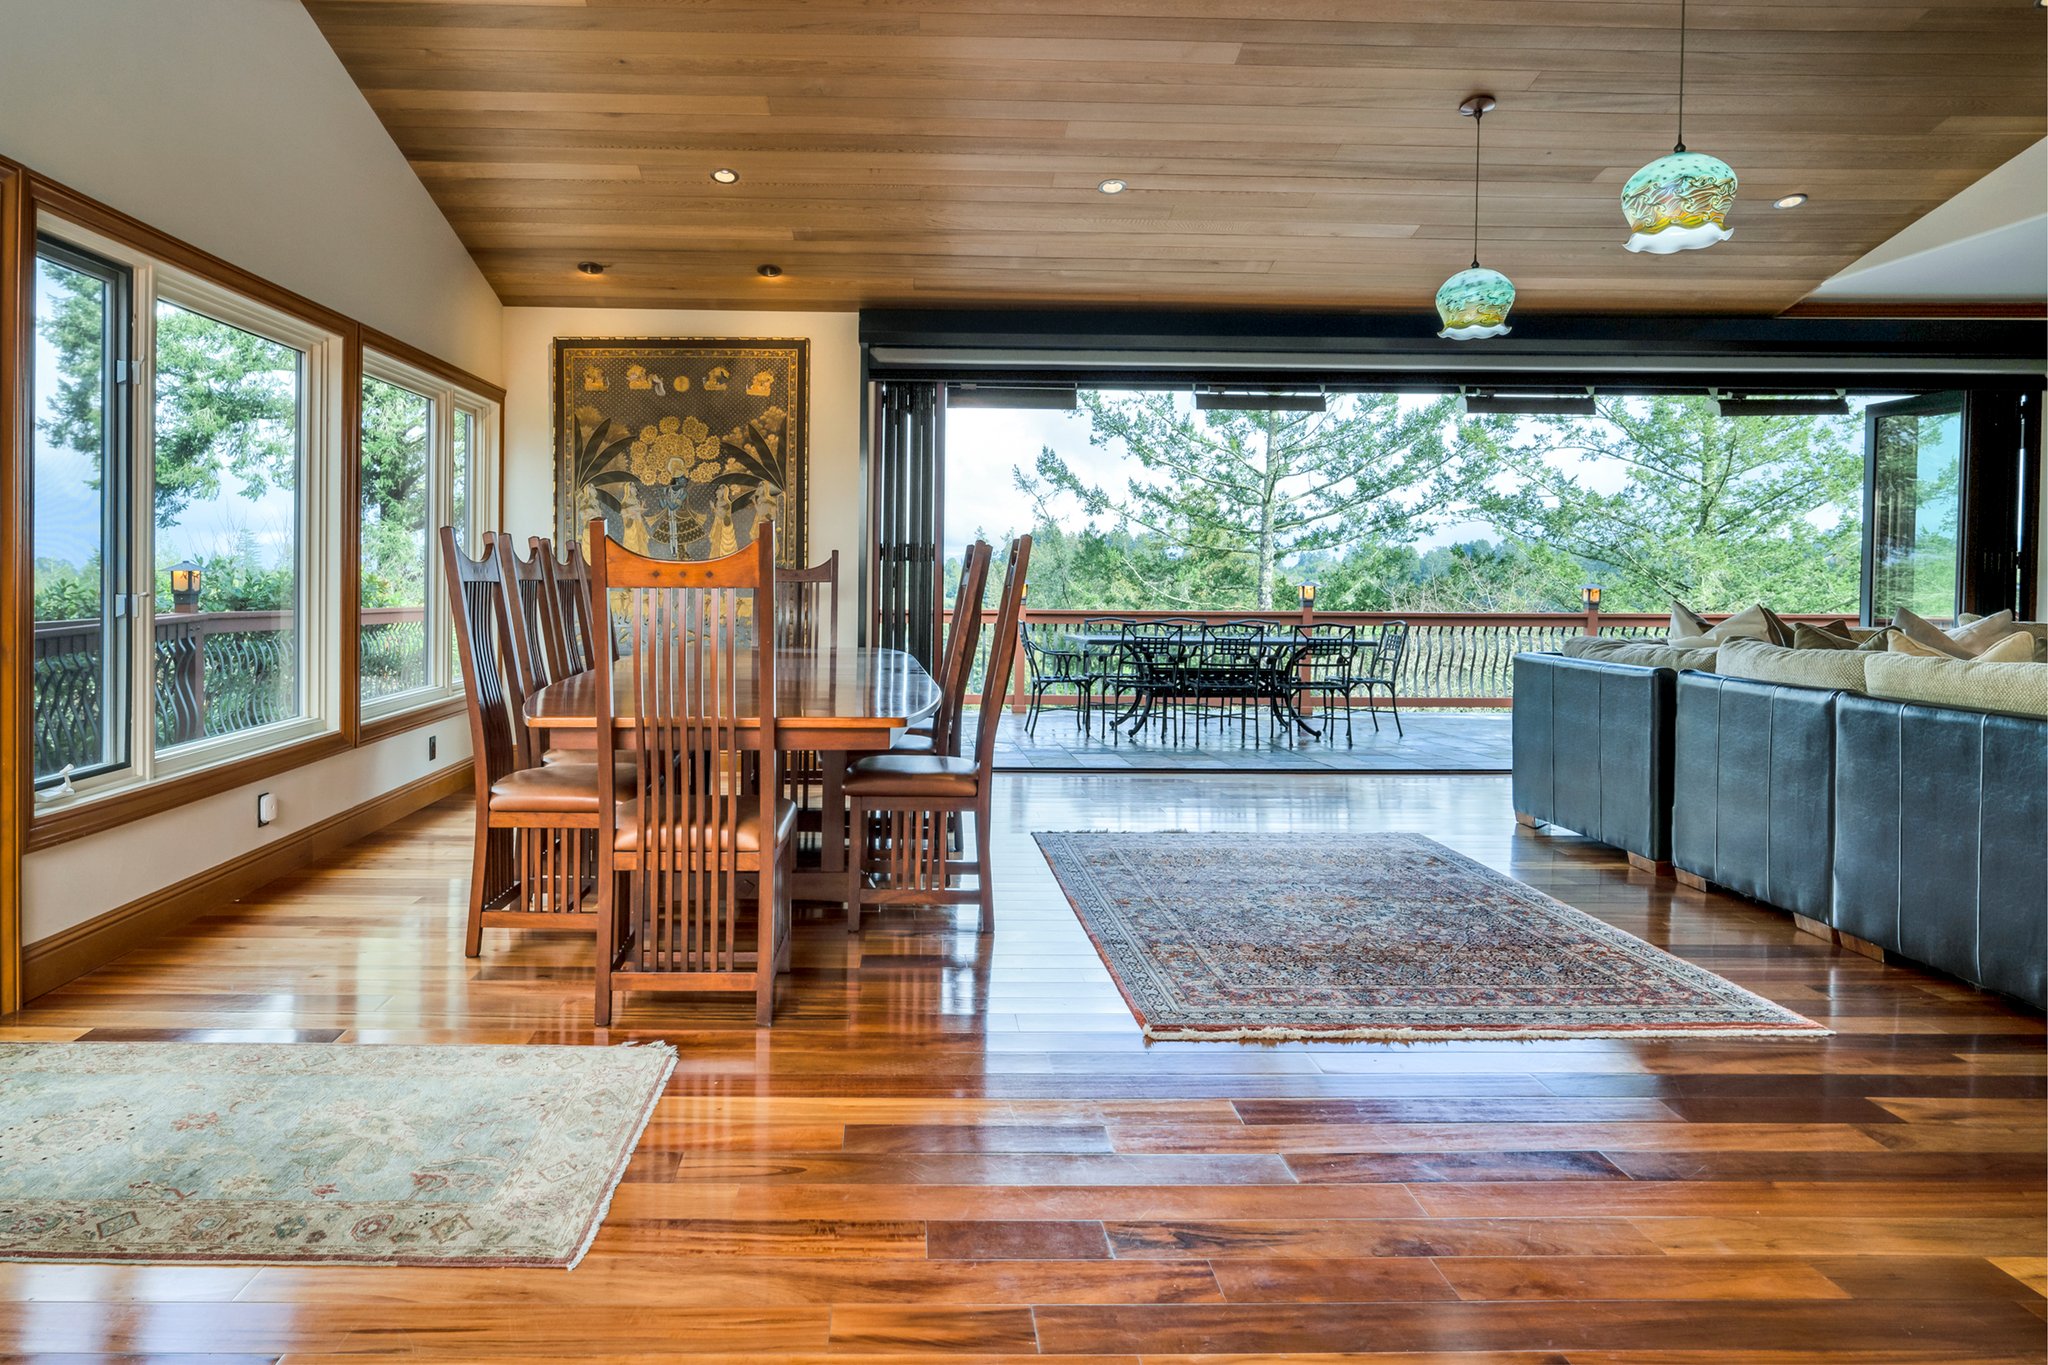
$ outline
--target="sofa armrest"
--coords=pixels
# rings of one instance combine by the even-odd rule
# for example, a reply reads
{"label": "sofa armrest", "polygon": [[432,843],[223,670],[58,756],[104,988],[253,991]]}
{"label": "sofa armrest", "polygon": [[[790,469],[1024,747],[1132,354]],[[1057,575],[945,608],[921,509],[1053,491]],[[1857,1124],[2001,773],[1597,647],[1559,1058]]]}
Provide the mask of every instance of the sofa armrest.
{"label": "sofa armrest", "polygon": [[1670,859],[1671,757],[1675,675],[1672,670],[1525,653],[1514,658],[1512,803],[1519,814],[1566,828],[1659,864]]}

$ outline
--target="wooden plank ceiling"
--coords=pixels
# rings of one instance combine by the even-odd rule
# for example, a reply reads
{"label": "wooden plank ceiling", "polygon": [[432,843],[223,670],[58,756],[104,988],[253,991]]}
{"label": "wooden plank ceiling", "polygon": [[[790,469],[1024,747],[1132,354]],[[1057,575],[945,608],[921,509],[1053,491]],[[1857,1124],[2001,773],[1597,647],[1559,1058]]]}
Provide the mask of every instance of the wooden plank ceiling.
{"label": "wooden plank ceiling", "polygon": [[[308,9],[507,304],[826,307],[1002,302],[1315,306],[1429,312],[1436,285],[1470,258],[1472,125],[1454,110],[1474,90],[1501,101],[1485,122],[1484,259],[1517,281],[1521,309],[1772,313],[2044,135],[2044,21],[2033,0],[1698,0],[1690,5],[1685,139],[1733,164],[1743,183],[1725,245],[1661,258],[1626,253],[1620,185],[1674,141],[1679,9],[1677,0],[868,0],[306,0]],[[1773,210],[1772,199],[1797,190],[1813,196],[1802,209]],[[598,280],[575,272],[585,258],[609,267]],[[1116,198],[1095,189],[1109,176],[1130,183]],[[737,185],[713,184],[717,167],[737,169]]]}

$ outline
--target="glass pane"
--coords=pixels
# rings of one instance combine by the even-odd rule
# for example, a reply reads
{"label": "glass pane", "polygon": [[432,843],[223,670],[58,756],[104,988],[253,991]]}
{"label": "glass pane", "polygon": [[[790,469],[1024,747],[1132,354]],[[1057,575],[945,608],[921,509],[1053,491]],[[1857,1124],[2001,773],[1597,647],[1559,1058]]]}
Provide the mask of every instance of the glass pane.
{"label": "glass pane", "polygon": [[431,398],[373,377],[365,377],[362,395],[360,695],[365,702],[424,687],[428,683],[425,626],[430,467],[434,413]]}
{"label": "glass pane", "polygon": [[454,419],[453,450],[453,480],[449,510],[449,524],[456,528],[459,542],[466,553],[471,542],[471,531],[468,521],[469,498],[472,462],[475,415],[467,410],[457,409]]}
{"label": "glass pane", "polygon": [[1960,411],[1873,413],[1872,620],[1889,620],[1901,606],[1930,619],[1945,620],[1955,616],[1959,581],[1958,543],[1962,431]]}
{"label": "glass pane", "polygon": [[157,304],[154,407],[155,633],[156,745],[161,750],[301,716],[299,615],[302,577],[299,526],[301,353],[288,346],[162,300]]}
{"label": "glass pane", "polygon": [[35,777],[40,784],[126,763],[127,711],[124,701],[126,637],[112,611],[118,580],[118,541],[109,537],[120,470],[120,418],[112,411],[118,392],[110,369],[120,328],[122,279],[111,271],[102,273],[44,257],[37,262],[33,454],[34,513],[33,548],[35,626],[32,697]]}

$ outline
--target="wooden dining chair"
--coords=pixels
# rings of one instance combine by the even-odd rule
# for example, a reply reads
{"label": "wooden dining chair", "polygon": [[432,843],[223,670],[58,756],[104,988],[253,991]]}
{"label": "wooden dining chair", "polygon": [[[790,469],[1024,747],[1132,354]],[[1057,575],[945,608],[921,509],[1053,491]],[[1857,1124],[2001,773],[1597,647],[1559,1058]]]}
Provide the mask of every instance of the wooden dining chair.
{"label": "wooden dining chair", "polygon": [[[865,757],[851,765],[845,783],[857,849],[849,860],[846,898],[849,931],[857,932],[865,906],[900,904],[940,905],[979,904],[981,933],[994,931],[990,812],[994,747],[1002,710],[985,706],[972,757],[892,752]],[[1023,535],[1011,543],[986,676],[1006,678],[1017,648],[1031,538]],[[971,818],[975,856],[971,862],[951,857],[946,825]],[[970,872],[977,883],[970,890],[955,881]]]}
{"label": "wooden dining chair", "polygon": [[[554,592],[549,584],[551,554],[546,541],[536,537],[533,553],[524,561],[515,553],[510,535],[486,531],[482,537],[486,554],[496,557],[509,598],[505,634],[508,678],[521,700],[544,686],[571,676],[561,646]],[[522,763],[594,762],[594,755],[583,751],[539,750],[531,732],[521,729]]]}
{"label": "wooden dining chair", "polygon": [[893,747],[894,752],[960,755],[965,701],[970,683],[974,657],[979,645],[986,580],[993,554],[992,546],[977,540],[965,551],[950,627],[943,643],[937,680],[940,693],[939,707],[929,721],[908,727]]}
{"label": "wooden dining chair", "polygon": [[607,1026],[618,991],[752,991],[759,1026],[772,1022],[775,977],[788,964],[795,810],[779,791],[774,632],[751,624],[775,620],[773,529],[734,555],[703,562],[655,561],[626,551],[593,522],[593,588],[597,599],[613,602],[625,626],[627,650],[617,665],[599,650],[595,682],[599,784],[626,770],[625,799],[602,808],[599,832],[599,921],[595,1021]]}
{"label": "wooden dining chair", "polygon": [[806,568],[777,568],[776,573],[777,643],[784,648],[816,649],[829,646],[838,639],[839,609],[839,553],[835,549],[826,559]]}
{"label": "wooden dining chair", "polygon": [[572,540],[565,545],[560,559],[556,559],[546,538],[533,536],[528,543],[532,558],[546,562],[550,596],[556,612],[557,636],[562,648],[566,672],[572,675],[590,670],[594,665],[595,636],[592,625],[589,571],[581,547]]}
{"label": "wooden dining chair", "polygon": [[533,765],[526,758],[525,727],[520,717],[525,696],[499,646],[510,632],[510,596],[499,553],[472,560],[459,549],[453,527],[441,528],[441,549],[472,735],[476,791],[476,831],[465,945],[467,956],[480,955],[482,930],[488,927],[597,929],[591,898],[597,867],[595,840],[600,814],[598,766],[594,762]]}

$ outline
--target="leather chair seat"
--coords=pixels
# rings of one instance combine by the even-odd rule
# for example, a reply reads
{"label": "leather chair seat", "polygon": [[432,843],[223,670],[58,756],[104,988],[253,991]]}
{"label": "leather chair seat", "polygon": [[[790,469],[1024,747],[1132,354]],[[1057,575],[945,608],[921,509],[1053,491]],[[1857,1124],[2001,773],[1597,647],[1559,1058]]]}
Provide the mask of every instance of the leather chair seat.
{"label": "leather chair seat", "polygon": [[[594,762],[583,764],[558,764],[517,770],[493,783],[489,805],[496,812],[592,814],[599,812],[598,769]],[[614,799],[623,800],[631,797],[636,773],[631,765],[617,764],[614,773]]]}
{"label": "leather chair seat", "polygon": [[[726,848],[734,841],[741,852],[758,852],[762,850],[761,827],[757,801],[749,800],[747,809],[732,830],[719,830],[719,845]],[[617,810],[617,827],[614,848],[620,851],[638,852],[642,846],[642,832],[637,799],[621,800]],[[779,800],[776,809],[776,843],[785,842],[792,837],[797,821],[797,806],[786,800]],[[686,852],[692,845],[692,836],[687,827],[679,823],[675,828],[673,848]],[[695,836],[697,848],[710,844],[713,834],[707,821]]]}
{"label": "leather chair seat", "polygon": [[906,726],[904,733],[911,736],[919,736],[928,740],[932,738],[935,732],[935,724],[931,719]]}
{"label": "leather chair seat", "polygon": [[844,786],[848,796],[875,797],[972,797],[978,792],[979,768],[973,759],[940,755],[891,752],[864,757],[851,765]]}
{"label": "leather chair seat", "polygon": [[905,754],[932,755],[936,753],[935,742],[931,734],[918,734],[912,730],[898,735],[892,746],[890,753]]}

